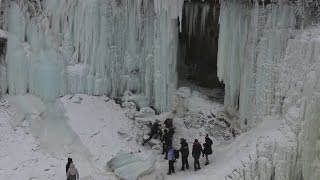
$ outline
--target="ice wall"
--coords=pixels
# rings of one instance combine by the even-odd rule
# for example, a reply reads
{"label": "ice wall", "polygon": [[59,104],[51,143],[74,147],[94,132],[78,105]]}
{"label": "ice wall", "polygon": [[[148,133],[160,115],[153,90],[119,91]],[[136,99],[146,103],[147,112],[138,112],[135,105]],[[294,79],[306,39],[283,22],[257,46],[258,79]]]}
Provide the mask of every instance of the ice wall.
{"label": "ice wall", "polygon": [[[183,0],[170,1],[166,0],[139,0],[135,1],[125,0],[116,1],[112,0],[58,0],[42,1],[40,6],[18,0],[19,7],[13,2],[8,17],[10,37],[8,43],[11,47],[7,54],[8,89],[10,94],[23,94],[27,92],[33,93],[45,99],[50,100],[67,93],[84,93],[96,95],[106,94],[113,97],[121,95],[126,89],[138,94],[143,94],[147,97],[150,104],[155,106],[159,110],[164,111],[169,109],[171,105],[171,98],[177,84],[176,64],[178,43],[178,33],[179,29],[177,18],[182,16]],[[25,50],[23,43],[30,45],[30,56]],[[4,82],[1,87],[5,86]]]}
{"label": "ice wall", "polygon": [[[301,157],[301,163],[303,179],[315,180],[320,178],[320,163],[319,152],[320,148],[319,144],[320,140],[319,108],[320,88],[320,27],[316,26],[305,30],[295,38],[290,40],[283,60],[279,65],[281,69],[279,75],[280,82],[281,96],[285,97],[282,108],[282,112],[285,114],[297,114],[295,118],[291,118],[285,123],[289,124],[293,132],[297,135],[299,144],[299,157]],[[294,107],[295,111],[291,111]]]}
{"label": "ice wall", "polygon": [[[320,90],[319,81],[320,77],[319,52],[320,27],[318,25],[301,28],[297,25],[294,5],[283,2],[262,7],[237,4],[233,1],[229,1],[222,4],[220,20],[220,28],[218,74],[220,79],[226,83],[225,105],[229,113],[240,117],[239,125],[244,130],[256,131],[253,127],[260,126],[262,121],[268,122],[265,117],[271,115],[278,116],[279,125],[277,121],[273,122],[278,131],[276,136],[266,134],[266,138],[260,140],[252,147],[253,151],[234,170],[230,172],[226,179],[265,179],[292,180],[309,179],[314,180],[320,178],[319,137],[320,133],[319,114],[319,94]],[[236,11],[238,6],[242,7]]]}
{"label": "ice wall", "polygon": [[[55,51],[51,43],[50,34],[45,38],[41,31],[37,27],[34,21],[30,18],[29,14],[24,14],[16,3],[12,3],[8,13],[8,27],[9,35],[8,37],[6,58],[7,66],[7,80],[9,92],[14,95],[19,94],[24,94],[28,92],[35,94],[42,98],[46,101],[54,99],[62,95],[64,91],[63,87],[64,81],[63,61],[59,56],[59,54]],[[3,90],[6,84],[1,84]]]}
{"label": "ice wall", "polygon": [[[205,2],[200,3],[196,2],[189,1],[184,4],[184,12],[186,25],[189,37],[193,36],[197,33],[199,32],[202,37],[205,33],[205,27],[207,18],[209,14],[210,8],[210,4]],[[200,31],[197,31],[197,28],[200,27]],[[199,20],[200,18],[200,22]]]}
{"label": "ice wall", "polygon": [[233,116],[238,115],[240,120],[239,123],[240,127],[245,130],[254,127],[262,121],[262,117],[277,113],[278,109],[277,99],[279,99],[277,92],[277,64],[284,55],[288,40],[292,34],[296,26],[294,5],[286,3],[271,4],[262,7],[257,3],[250,5],[233,1],[223,1],[221,5],[220,18],[220,28],[218,58],[218,78],[225,83],[225,106],[228,112]]}

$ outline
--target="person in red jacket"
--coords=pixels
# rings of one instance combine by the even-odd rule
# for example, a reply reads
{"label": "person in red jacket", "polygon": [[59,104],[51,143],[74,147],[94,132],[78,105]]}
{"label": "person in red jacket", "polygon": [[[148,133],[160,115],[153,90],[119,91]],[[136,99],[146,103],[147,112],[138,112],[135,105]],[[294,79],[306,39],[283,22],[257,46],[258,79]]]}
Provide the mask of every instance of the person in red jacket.
{"label": "person in red jacket", "polygon": [[195,139],[194,142],[192,151],[192,155],[194,159],[194,168],[196,172],[198,169],[202,169],[200,167],[199,157],[200,158],[202,151],[202,147],[200,143],[199,143],[197,139]]}

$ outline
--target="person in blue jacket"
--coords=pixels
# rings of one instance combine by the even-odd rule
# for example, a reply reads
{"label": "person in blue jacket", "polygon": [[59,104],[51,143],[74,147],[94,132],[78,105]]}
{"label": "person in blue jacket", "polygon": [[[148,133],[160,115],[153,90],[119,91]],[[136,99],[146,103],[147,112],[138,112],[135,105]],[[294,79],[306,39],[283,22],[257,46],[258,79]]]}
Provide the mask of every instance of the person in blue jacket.
{"label": "person in blue jacket", "polygon": [[175,173],[174,167],[175,157],[175,151],[172,146],[169,146],[168,149],[168,153],[167,157],[169,164],[169,170],[167,174],[170,175],[171,173]]}

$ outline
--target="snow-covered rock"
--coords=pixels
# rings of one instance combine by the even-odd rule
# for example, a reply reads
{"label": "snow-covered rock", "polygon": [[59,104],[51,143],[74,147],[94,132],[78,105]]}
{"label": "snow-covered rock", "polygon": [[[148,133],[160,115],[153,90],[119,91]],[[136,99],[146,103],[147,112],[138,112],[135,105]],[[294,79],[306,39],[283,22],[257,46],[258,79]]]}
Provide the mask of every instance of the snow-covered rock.
{"label": "snow-covered rock", "polygon": [[146,118],[155,116],[155,112],[152,108],[148,107],[144,107],[146,108],[141,108],[139,112],[134,115],[137,117]]}

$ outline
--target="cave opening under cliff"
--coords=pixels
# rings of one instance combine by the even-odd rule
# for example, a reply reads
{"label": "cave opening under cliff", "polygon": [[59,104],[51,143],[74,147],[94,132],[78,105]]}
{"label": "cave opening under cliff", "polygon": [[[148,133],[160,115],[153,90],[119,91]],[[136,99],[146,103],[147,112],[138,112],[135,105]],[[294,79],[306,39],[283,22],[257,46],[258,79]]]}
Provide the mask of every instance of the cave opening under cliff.
{"label": "cave opening under cliff", "polygon": [[216,89],[220,90],[224,95],[224,84],[220,82],[217,76],[217,58],[218,48],[219,26],[219,18],[220,8],[219,1],[205,1],[193,0],[191,1],[185,1],[183,8],[183,14],[181,19],[182,23],[181,30],[179,34],[179,52],[178,65],[179,87],[186,86],[193,88],[211,90]]}

